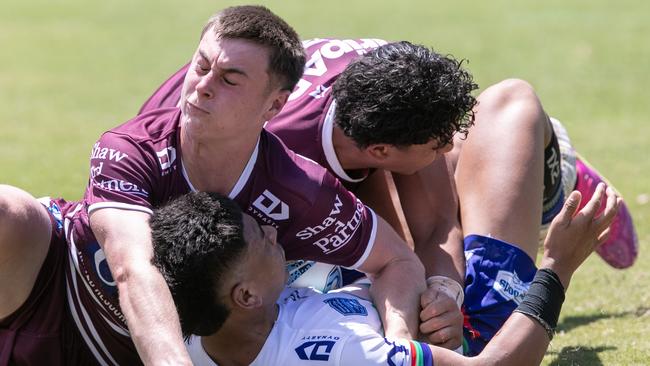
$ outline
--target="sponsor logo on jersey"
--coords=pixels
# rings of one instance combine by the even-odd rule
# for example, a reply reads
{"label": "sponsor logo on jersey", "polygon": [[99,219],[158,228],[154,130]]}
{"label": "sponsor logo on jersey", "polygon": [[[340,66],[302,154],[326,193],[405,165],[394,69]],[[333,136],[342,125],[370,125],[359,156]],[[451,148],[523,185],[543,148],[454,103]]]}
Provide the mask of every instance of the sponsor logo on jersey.
{"label": "sponsor logo on jersey", "polygon": [[283,303],[294,302],[303,299],[308,298],[308,296],[305,296],[301,295],[300,290],[294,290],[288,295],[284,298]]}
{"label": "sponsor logo on jersey", "polygon": [[329,254],[339,249],[349,242],[361,224],[361,219],[364,208],[363,204],[358,199],[356,202],[355,212],[349,220],[345,221],[338,217],[342,210],[343,204],[339,196],[336,195],[331,212],[319,225],[307,227],[296,233],[296,237],[302,240],[309,240],[324,233],[326,235],[315,240],[312,244],[319,247],[324,254]]}
{"label": "sponsor logo on jersey", "polygon": [[322,98],[325,94],[330,88],[331,87],[326,87],[322,85],[320,85],[316,87],[314,91],[309,94],[311,96],[316,99],[318,99]]}
{"label": "sponsor logo on jersey", "polygon": [[176,149],[173,147],[166,147],[161,150],[156,152],[161,170],[161,175],[165,175],[169,173],[170,169],[175,161],[176,159]]}
{"label": "sponsor logo on jersey", "polygon": [[323,301],[336,311],[345,316],[356,315],[367,316],[368,314],[367,309],[362,305],[361,305],[357,299],[345,298],[330,298]]}
{"label": "sponsor logo on jersey", "polygon": [[97,142],[93,147],[91,154],[91,159],[108,160],[112,161],[119,162],[123,159],[128,158],[128,154],[120,152],[120,151],[115,149],[103,147],[100,146],[100,142]]}
{"label": "sponsor logo on jersey", "polygon": [[90,175],[91,179],[93,179],[100,175],[102,171],[103,165],[105,163],[101,162],[97,166],[91,165],[90,171]]}
{"label": "sponsor logo on jersey", "polygon": [[493,289],[503,297],[506,299],[513,301],[519,305],[523,299],[528,290],[529,284],[519,279],[516,273],[517,272],[499,271],[493,285]]}
{"label": "sponsor logo on jersey", "polygon": [[271,219],[275,221],[280,221],[289,219],[289,206],[268,190],[264,190],[264,192],[253,202],[253,206],[259,211]]}
{"label": "sponsor logo on jersey", "polygon": [[[320,361],[328,361],[333,348],[336,343],[336,340],[324,340],[320,341],[308,341],[303,343],[299,346],[294,349],[297,355],[301,360]],[[334,337],[338,339],[338,337]]]}
{"label": "sponsor logo on jersey", "polygon": [[306,63],[304,71],[304,77],[300,79],[287,101],[291,101],[300,97],[312,87],[312,82],[306,79],[312,76],[319,77],[325,74],[329,70],[324,60],[329,59],[336,59],[352,52],[361,55],[388,42],[378,39],[362,39],[359,41],[349,39],[345,40],[338,40],[336,39],[330,40],[315,39],[315,40],[302,42],[305,48],[323,42],[319,49],[313,52]]}
{"label": "sponsor logo on jersey", "polygon": [[106,190],[111,191],[116,191],[140,196],[144,197],[148,197],[149,195],[147,191],[139,187],[135,184],[121,180],[115,179],[97,182],[93,180],[92,183],[95,187]]}
{"label": "sponsor logo on jersey", "polygon": [[97,242],[91,242],[77,249],[77,254],[79,273],[87,284],[91,293],[93,294],[95,298],[105,309],[126,325],[126,320],[120,309],[117,305],[118,301],[116,283],[113,278],[104,253]]}

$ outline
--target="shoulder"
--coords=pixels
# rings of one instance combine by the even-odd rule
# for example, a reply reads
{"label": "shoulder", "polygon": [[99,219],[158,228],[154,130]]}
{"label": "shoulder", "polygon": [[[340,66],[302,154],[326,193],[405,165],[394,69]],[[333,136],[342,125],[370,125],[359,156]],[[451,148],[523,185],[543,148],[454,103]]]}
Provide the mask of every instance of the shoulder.
{"label": "shoulder", "polygon": [[260,147],[262,149],[259,156],[262,157],[266,172],[269,178],[276,183],[279,184],[310,201],[317,196],[319,190],[331,183],[327,176],[329,174],[326,169],[314,161],[292,151],[276,136],[272,133],[267,131],[262,131]]}
{"label": "shoulder", "polygon": [[162,108],[152,110],[139,115],[128,121],[104,133],[104,135],[121,136],[128,136],[132,141],[139,142],[150,140],[158,140],[167,136],[172,133],[177,132],[180,114],[180,109],[176,108]]}
{"label": "shoulder", "polygon": [[118,162],[124,158],[125,162],[138,155],[151,155],[152,161],[156,159],[152,156],[160,152],[168,155],[170,147],[174,151],[177,138],[180,110],[175,108],[166,108],[151,111],[138,116],[125,123],[103,133],[93,147],[91,155],[91,160],[97,159]]}

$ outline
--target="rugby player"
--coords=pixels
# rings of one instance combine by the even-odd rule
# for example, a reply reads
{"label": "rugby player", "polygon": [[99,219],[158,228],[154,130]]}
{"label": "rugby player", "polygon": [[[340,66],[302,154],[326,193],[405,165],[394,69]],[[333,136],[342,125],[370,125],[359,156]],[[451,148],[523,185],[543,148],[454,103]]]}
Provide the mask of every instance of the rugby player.
{"label": "rugby player", "polygon": [[[356,190],[372,168],[381,168],[395,173],[418,174],[410,177],[394,174],[395,182],[417,253],[424,263],[427,274],[443,274],[459,281],[463,278],[463,259],[456,243],[462,238],[454,218],[454,201],[450,201],[444,161],[440,159],[422,171],[435,157],[451,149],[452,135],[455,146],[448,163],[455,167],[462,140],[474,117],[479,120],[493,121],[496,109],[479,107],[483,103],[492,103],[493,99],[501,99],[500,107],[505,109],[521,100],[543,110],[530,85],[519,80],[506,80],[490,87],[489,92],[478,95],[479,106],[472,114],[474,100],[469,93],[475,88],[471,78],[452,57],[444,57],[404,42],[372,51],[387,42],[379,39],[314,39],[303,41],[308,57],[306,70],[282,112],[267,123],[266,128],[281,138],[288,147],[326,167],[351,189]],[[546,124],[544,138],[545,143],[544,200],[543,224],[546,228],[571,190],[578,189],[587,197],[592,194],[598,182],[607,181],[580,156],[576,157],[565,130],[558,121],[545,116],[539,122]],[[611,238],[596,249],[597,253],[610,265],[616,268],[627,268],[633,264],[638,254],[638,241],[629,210],[624,202],[615,221]],[[178,103],[186,65],[164,82],[141,108],[140,112],[163,106],[172,106]],[[364,193],[364,188],[372,192],[373,187],[366,186],[356,193],[388,219],[402,215],[385,211],[384,207],[393,208],[379,198]]]}
{"label": "rugby player", "polygon": [[45,199],[40,202],[24,191],[10,186],[0,186],[0,364],[12,363],[27,364],[189,364],[172,298],[163,277],[150,262],[152,247],[148,222],[152,209],[190,191],[215,191],[229,196],[261,224],[275,227],[288,259],[305,259],[351,267],[367,273],[374,280],[371,289],[387,333],[398,337],[416,335],[420,292],[426,289],[423,266],[389,225],[352,195],[321,166],[288,150],[275,136],[262,130],[262,124],[279,113],[304,70],[305,57],[303,48],[294,30],[264,7],[240,6],[219,11],[205,26],[181,91],[181,108],[154,109],[103,134],[91,150],[89,183],[81,202]]}
{"label": "rugby player", "polygon": [[[153,261],[168,282],[179,312],[183,333],[188,338],[187,346],[194,365],[308,365],[316,363],[326,365],[529,365],[540,363],[555,329],[566,289],[575,270],[606,236],[620,200],[611,189],[607,190],[606,208],[601,216],[595,216],[605,192],[605,185],[600,183],[590,200],[581,211],[576,211],[582,196],[576,191],[570,195],[551,225],[539,271],[517,309],[509,318],[501,330],[477,357],[464,357],[447,349],[408,339],[394,338],[383,334],[380,320],[373,304],[363,286],[346,287],[323,294],[310,288],[296,289],[286,288],[285,258],[273,227],[262,226],[230,200],[217,194],[202,192],[182,196],[154,213],[151,222],[154,251]],[[435,312],[435,308],[427,305],[430,298],[422,296],[423,312]]]}
{"label": "rugby player", "polygon": [[[500,283],[522,296],[535,272],[534,264],[540,242],[532,239],[528,226],[511,223],[515,206],[529,226],[548,225],[561,208],[565,197],[575,188],[589,198],[600,180],[596,171],[589,172],[575,155],[565,130],[558,121],[548,117],[531,85],[522,80],[510,79],[489,87],[478,96],[478,106],[470,94],[476,87],[459,62],[450,57],[443,57],[423,47],[404,42],[390,44],[374,39],[347,40],[317,39],[304,42],[309,60],[302,79],[294,90],[284,110],[266,124],[266,129],[278,135],[288,147],[328,168],[351,189],[356,189],[372,168],[381,168],[396,172],[395,181],[407,221],[415,242],[415,250],[425,266],[427,275],[446,275],[466,285],[465,336],[471,354],[478,353],[522,298],[500,288]],[[636,238],[628,210],[623,203],[618,212],[611,237],[596,250],[613,266],[622,267],[631,265],[636,257]],[[480,263],[482,259],[492,260],[490,253],[478,253],[476,248],[487,244],[489,234],[520,251],[518,261],[505,261],[501,270],[509,275],[500,279],[498,270],[479,276],[470,262]],[[183,69],[161,86],[143,106],[142,111],[162,105],[176,105]],[[435,345],[450,339],[442,332],[434,332],[428,340]],[[543,197],[539,209],[525,210],[531,197]],[[488,196],[495,198],[490,214],[476,215],[489,201]],[[450,151],[452,137],[456,141],[449,160],[435,158]],[[466,141],[462,139],[474,120],[475,124]],[[462,232],[457,218],[458,202],[460,206]],[[470,140],[475,148],[463,153]],[[459,203],[456,199],[454,183],[458,185]],[[477,231],[474,227],[492,229]],[[476,278],[486,279],[480,285]]]}

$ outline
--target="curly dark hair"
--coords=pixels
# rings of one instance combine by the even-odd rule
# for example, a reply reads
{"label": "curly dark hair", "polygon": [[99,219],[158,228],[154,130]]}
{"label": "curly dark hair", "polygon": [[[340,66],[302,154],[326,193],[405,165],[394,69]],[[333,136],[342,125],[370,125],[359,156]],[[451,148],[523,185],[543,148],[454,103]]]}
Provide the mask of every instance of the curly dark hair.
{"label": "curly dark hair", "polygon": [[349,64],[333,85],[333,95],[336,101],[335,119],[338,126],[361,148],[378,143],[383,143],[404,147],[415,144],[424,144],[435,138],[442,147],[451,142],[455,133],[466,134],[474,121],[473,108],[477,102],[471,93],[479,87],[473,82],[472,75],[461,67],[463,63],[450,56],[443,56],[423,46],[403,41],[382,46],[366,54]]}
{"label": "curly dark hair", "polygon": [[151,262],[161,271],[169,287],[178,311],[183,334],[186,338],[193,334],[200,335],[209,335],[218,331],[229,315],[230,309],[219,300],[220,282],[243,257],[247,246],[243,236],[242,210],[232,200],[215,193],[187,193],[155,211],[150,221],[154,254]]}
{"label": "curly dark hair", "polygon": [[269,67],[270,75],[280,82],[283,89],[291,91],[302,76],[306,61],[306,54],[299,37],[295,30],[282,19],[273,13],[268,8],[261,6],[246,5],[225,8],[212,16],[204,27],[201,36],[202,38],[207,30],[212,29],[218,37],[234,39],[245,39],[267,47],[270,51]]}

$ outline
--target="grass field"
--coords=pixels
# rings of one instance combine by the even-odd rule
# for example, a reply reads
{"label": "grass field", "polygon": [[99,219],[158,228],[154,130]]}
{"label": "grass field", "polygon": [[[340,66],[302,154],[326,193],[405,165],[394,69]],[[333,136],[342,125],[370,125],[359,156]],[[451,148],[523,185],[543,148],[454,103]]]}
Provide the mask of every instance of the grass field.
{"label": "grass field", "polygon": [[[650,2],[639,0],[512,1],[496,0],[485,2],[462,0],[454,2],[408,1],[390,2],[333,0],[328,2],[288,0],[275,2],[261,1],[290,22],[304,38],[329,36],[407,39],[468,60],[467,65],[482,88],[509,76],[528,79],[536,88],[549,113],[564,122],[577,149],[610,178],[627,200],[637,226],[642,253],[634,268],[621,272],[611,269],[595,256],[588,260],[572,282],[557,334],[542,364],[548,365],[650,365],[650,255],[647,250],[650,240],[650,89]],[[155,87],[193,54],[203,22],[216,10],[238,2],[197,0],[190,3],[167,0],[152,1],[4,0],[0,17],[0,182],[18,186],[36,195],[63,196],[70,199],[81,197],[88,174],[88,158],[92,144],[101,132],[130,118]]]}

